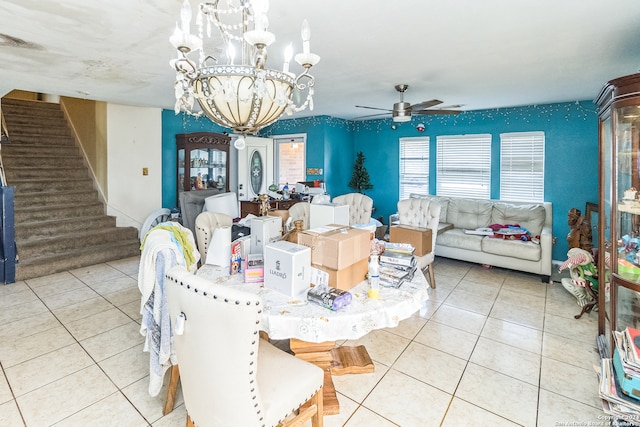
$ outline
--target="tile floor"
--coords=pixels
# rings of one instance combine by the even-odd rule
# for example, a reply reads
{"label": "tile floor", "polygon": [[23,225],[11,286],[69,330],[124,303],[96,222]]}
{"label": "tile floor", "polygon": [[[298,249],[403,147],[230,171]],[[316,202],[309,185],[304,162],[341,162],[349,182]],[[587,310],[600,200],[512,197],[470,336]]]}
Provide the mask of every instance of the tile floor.
{"label": "tile floor", "polygon": [[[545,285],[535,276],[438,258],[435,267],[438,288],[432,291],[427,316],[409,318],[396,328],[375,331],[350,344],[365,344],[376,366],[375,373],[334,377],[342,413],[324,418],[325,426],[517,426],[607,425],[597,394],[597,379],[592,366],[599,361],[596,348],[597,312],[576,320],[572,317],[580,311],[574,299],[558,283]],[[0,287],[0,426],[184,426],[185,410],[180,391],[174,412],[162,417],[162,396],[148,396],[148,354],[142,351],[143,338],[139,333],[139,292],[137,286],[138,257],[89,267]]]}

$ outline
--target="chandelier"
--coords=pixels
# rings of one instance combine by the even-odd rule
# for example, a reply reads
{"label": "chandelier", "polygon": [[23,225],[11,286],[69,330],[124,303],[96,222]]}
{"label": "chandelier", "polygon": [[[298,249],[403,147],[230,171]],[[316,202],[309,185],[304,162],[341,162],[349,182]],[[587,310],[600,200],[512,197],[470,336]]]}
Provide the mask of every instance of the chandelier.
{"label": "chandelier", "polygon": [[[309,72],[310,68],[319,62],[320,57],[310,52],[310,30],[307,20],[303,21],[302,30],[303,52],[295,55],[295,61],[304,68],[298,76],[289,70],[289,64],[294,55],[291,44],[286,48],[282,70],[266,69],[267,47],[275,41],[275,35],[268,31],[268,0],[218,0],[200,3],[196,19],[197,35],[191,34],[192,11],[189,0],[185,0],[180,11],[180,23],[169,40],[177,50],[177,57],[171,61],[171,65],[176,71],[175,94],[175,114],[182,112],[198,117],[204,114],[214,122],[240,135],[234,144],[239,150],[245,147],[245,136],[273,123],[285,112],[289,115],[308,108],[313,111],[314,78]],[[299,105],[293,101],[295,93],[297,98],[303,100]],[[199,58],[194,59],[189,56],[197,53]],[[236,61],[236,52],[240,52],[240,59]],[[205,44],[209,52],[205,53]]]}

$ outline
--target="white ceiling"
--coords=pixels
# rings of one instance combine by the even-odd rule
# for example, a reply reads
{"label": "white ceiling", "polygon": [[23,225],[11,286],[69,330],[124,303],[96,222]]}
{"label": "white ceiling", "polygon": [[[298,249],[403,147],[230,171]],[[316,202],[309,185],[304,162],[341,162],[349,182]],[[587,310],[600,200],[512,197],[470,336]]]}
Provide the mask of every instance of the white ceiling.
{"label": "white ceiling", "polygon": [[[636,72],[640,69],[640,0],[394,0],[270,0],[269,30],[276,34],[277,40],[269,49],[268,66],[281,69],[284,48],[292,40],[296,51],[301,51],[300,24],[306,16],[311,26],[311,50],[321,56],[321,62],[311,70],[316,78],[315,110],[297,116],[320,115],[351,118],[376,112],[354,107],[358,104],[390,109],[399,97],[393,86],[399,83],[410,84],[404,100],[413,103],[436,98],[447,104],[463,104],[462,110],[469,110],[594,99],[605,81]],[[168,41],[179,15],[182,0],[0,0],[0,94],[18,89],[105,101],[128,105],[174,108],[173,82],[175,74],[168,64],[174,53]],[[191,0],[194,11],[198,1]]]}

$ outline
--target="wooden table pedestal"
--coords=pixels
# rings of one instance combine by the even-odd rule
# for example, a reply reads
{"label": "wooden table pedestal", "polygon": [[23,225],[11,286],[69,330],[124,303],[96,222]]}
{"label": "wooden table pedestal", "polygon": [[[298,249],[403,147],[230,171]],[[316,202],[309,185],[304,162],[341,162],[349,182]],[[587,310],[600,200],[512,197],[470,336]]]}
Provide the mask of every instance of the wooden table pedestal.
{"label": "wooden table pedestal", "polygon": [[374,372],[374,365],[369,356],[364,346],[348,346],[336,347],[334,341],[318,343],[311,343],[292,338],[290,341],[290,348],[296,357],[314,364],[322,368],[325,372],[324,378],[323,395],[324,415],[331,415],[338,414],[340,410],[339,404],[331,375],[336,375],[370,373]]}

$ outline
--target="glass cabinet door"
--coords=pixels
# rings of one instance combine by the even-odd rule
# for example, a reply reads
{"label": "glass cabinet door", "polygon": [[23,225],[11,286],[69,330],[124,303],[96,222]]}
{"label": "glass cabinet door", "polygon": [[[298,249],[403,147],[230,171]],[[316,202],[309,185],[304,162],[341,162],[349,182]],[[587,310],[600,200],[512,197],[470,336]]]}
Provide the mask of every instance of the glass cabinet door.
{"label": "glass cabinet door", "polygon": [[599,331],[612,354],[613,350],[611,331],[622,331],[628,327],[640,329],[640,146],[640,73],[610,80],[603,88],[596,101],[599,108],[599,140],[600,144],[599,175],[600,196],[599,201],[599,229],[600,253],[598,266],[599,290]]}

